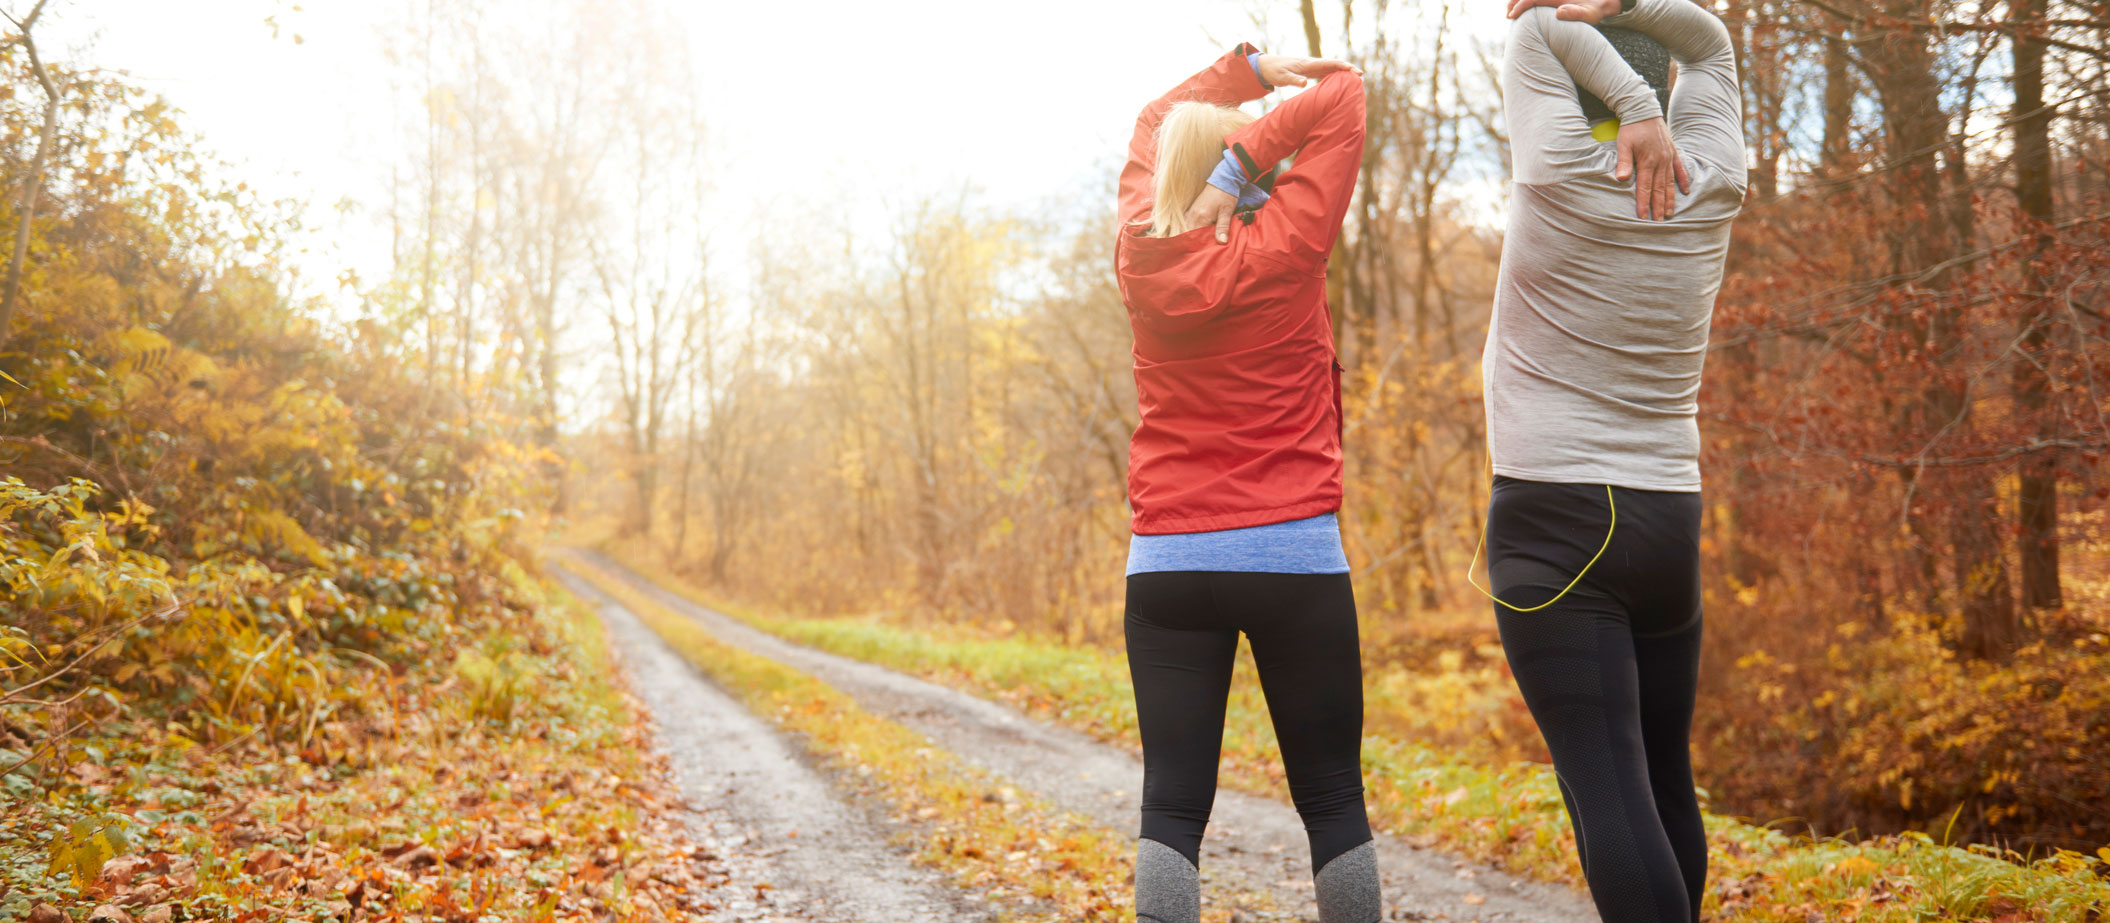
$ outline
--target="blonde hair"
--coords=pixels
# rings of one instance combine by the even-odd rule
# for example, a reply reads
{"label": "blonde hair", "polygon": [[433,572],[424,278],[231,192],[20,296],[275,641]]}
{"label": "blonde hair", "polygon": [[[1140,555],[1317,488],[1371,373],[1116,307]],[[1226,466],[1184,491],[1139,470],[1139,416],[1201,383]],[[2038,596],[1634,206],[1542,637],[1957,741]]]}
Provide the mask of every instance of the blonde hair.
{"label": "blonde hair", "polygon": [[1151,236],[1174,236],[1190,229],[1184,213],[1201,193],[1224,150],[1226,136],[1254,121],[1251,115],[1238,109],[1204,102],[1190,101],[1174,104],[1157,128],[1157,156],[1154,173],[1154,202],[1151,226]]}

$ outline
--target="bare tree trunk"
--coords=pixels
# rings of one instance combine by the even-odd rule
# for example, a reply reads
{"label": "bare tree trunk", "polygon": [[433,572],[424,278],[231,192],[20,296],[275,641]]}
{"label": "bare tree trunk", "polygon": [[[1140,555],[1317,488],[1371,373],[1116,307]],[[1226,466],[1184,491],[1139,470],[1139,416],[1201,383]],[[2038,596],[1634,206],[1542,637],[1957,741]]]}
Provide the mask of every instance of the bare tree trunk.
{"label": "bare tree trunk", "polygon": [[911,294],[910,267],[903,264],[897,277],[906,363],[913,488],[915,503],[912,518],[917,530],[917,584],[924,600],[936,600],[942,575],[938,559],[942,544],[936,479],[938,466],[935,427],[935,356],[930,355],[932,333],[926,329],[935,321],[935,306],[924,312],[924,320],[917,320],[916,298]]}
{"label": "bare tree trunk", "polygon": [[11,322],[19,301],[21,279],[34,219],[41,195],[44,174],[55,135],[61,93],[40,59],[32,34],[35,23],[45,5],[45,0],[39,0],[26,17],[15,23],[37,79],[46,96],[42,122],[30,170],[24,179],[17,205],[17,222],[5,284],[4,294],[0,294],[0,346],[5,346],[9,338]]}
{"label": "bare tree trunk", "polygon": [[[420,309],[426,332],[426,357],[428,386],[437,383],[440,359],[439,322],[435,297],[435,250],[438,232],[440,170],[439,115],[434,106],[435,92],[433,37],[439,27],[437,15],[428,4],[423,50],[426,133],[426,196],[420,276]],[[429,386],[421,400],[421,408],[429,399]]]}
{"label": "bare tree trunk", "polygon": [[1963,597],[1961,648],[1967,655],[1981,659],[2003,659],[2019,645],[2022,629],[2015,606],[2002,550],[2001,519],[1997,496],[1990,489],[1973,498],[1981,502],[1957,508],[1952,529],[1959,586]]}
{"label": "bare tree trunk", "polygon": [[1843,36],[1831,36],[1824,39],[1824,118],[1820,165],[1821,175],[1836,180],[1848,170],[1847,161],[1851,146],[1852,112],[1855,95],[1847,42]]}
{"label": "bare tree trunk", "polygon": [[[2049,135],[2055,112],[2044,101],[2044,61],[2047,47],[2040,37],[2048,0],[2011,0],[2016,33],[2012,44],[2015,148],[2014,163],[2017,202],[2031,224],[2032,252],[2027,275],[2039,309],[2024,317],[2028,327],[2020,344],[2026,360],[2016,363],[2014,388],[2019,409],[2042,429],[2048,386],[2042,366],[2031,358],[2041,355],[2046,346],[2048,301],[2043,295],[2051,285],[2040,262],[2051,244],[2049,229],[2054,219],[2053,166]],[[2057,608],[2063,605],[2058,527],[2058,454],[2050,452],[2024,458],[2018,493],[2022,603],[2029,608]]]}
{"label": "bare tree trunk", "polygon": [[678,562],[683,558],[691,513],[692,489],[697,437],[697,431],[694,377],[687,378],[688,397],[683,438],[681,442],[681,462],[678,478],[678,501],[675,516],[675,534],[672,559]]}
{"label": "bare tree trunk", "polygon": [[482,260],[484,198],[488,187],[489,170],[484,150],[486,64],[480,11],[472,7],[468,12],[468,45],[472,75],[467,119],[469,135],[469,217],[456,307],[457,388],[465,397],[473,392],[469,385],[474,366],[472,345],[474,341],[477,291]]}
{"label": "bare tree trunk", "polygon": [[1729,10],[1727,18],[1738,48],[1739,58],[1738,68],[1747,91],[1747,104],[1756,143],[1755,162],[1751,177],[1752,187],[1759,200],[1769,201],[1778,197],[1779,163],[1785,141],[1785,132],[1780,123],[1784,76],[1778,60],[1777,40],[1768,38],[1774,31],[1754,23],[1753,8],[1738,3]]}

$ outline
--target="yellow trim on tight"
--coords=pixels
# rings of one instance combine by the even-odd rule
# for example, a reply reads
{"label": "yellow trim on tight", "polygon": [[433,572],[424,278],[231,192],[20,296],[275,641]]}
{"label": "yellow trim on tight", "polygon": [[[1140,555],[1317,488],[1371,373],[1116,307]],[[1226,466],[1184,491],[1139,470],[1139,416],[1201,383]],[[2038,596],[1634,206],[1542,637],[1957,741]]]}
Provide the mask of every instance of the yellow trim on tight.
{"label": "yellow trim on tight", "polygon": [[1474,581],[1472,574],[1478,563],[1486,541],[1488,523],[1483,521],[1483,532],[1468,568],[1467,582],[1489,599],[1518,613],[1528,613],[1545,609],[1561,599],[1581,581],[1608,548],[1616,525],[1616,506],[1611,485],[1606,485],[1607,500],[1611,515],[1604,543],[1569,584],[1551,599],[1537,606],[1526,608],[1521,608],[1500,599]]}

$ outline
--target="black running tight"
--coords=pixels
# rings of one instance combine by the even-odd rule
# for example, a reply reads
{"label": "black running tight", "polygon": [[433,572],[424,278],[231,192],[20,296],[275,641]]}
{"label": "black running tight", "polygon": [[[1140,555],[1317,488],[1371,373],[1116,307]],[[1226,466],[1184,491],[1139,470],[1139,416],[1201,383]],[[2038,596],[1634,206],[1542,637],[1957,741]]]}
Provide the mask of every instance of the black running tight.
{"label": "black running tight", "polygon": [[[1707,847],[1690,764],[1689,739],[1700,656],[1701,622],[1698,549],[1700,494],[1613,489],[1618,519],[1608,548],[1583,580],[1551,606],[1528,613],[1494,604],[1503,645],[1513,674],[1551,753],[1594,902],[1607,923],[1692,923],[1697,920],[1706,877]],[[1542,483],[1497,477],[1487,525],[1489,572],[1494,595],[1514,606],[1531,609],[1555,597],[1603,545],[1610,516],[1605,486]]]}
{"label": "black running tight", "polygon": [[1173,848],[1198,867],[1199,846],[1213,805],[1226,705],[1240,632],[1248,637],[1281,750],[1292,799],[1305,824],[1315,873],[1334,858],[1372,839],[1364,808],[1360,766],[1362,692],[1355,606],[1349,576],[1181,571],[1129,576],[1125,628],[1145,763],[1141,836]]}

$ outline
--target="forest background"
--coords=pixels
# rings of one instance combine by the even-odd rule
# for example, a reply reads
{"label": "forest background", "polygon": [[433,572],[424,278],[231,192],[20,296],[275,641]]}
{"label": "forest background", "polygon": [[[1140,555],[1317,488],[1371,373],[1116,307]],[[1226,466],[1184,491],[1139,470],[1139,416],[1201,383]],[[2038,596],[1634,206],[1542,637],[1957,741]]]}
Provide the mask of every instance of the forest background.
{"label": "forest background", "polygon": [[[911,48],[797,61],[803,79],[723,70],[695,38],[712,20],[671,4],[431,1],[396,10],[384,42],[393,149],[361,202],[298,203],[255,189],[125,64],[45,40],[68,7],[18,4],[0,60],[0,233],[10,242],[0,308],[0,591],[8,649],[0,764],[76,766],[96,740],[140,739],[136,719],[205,749],[252,737],[302,750],[363,714],[360,663],[489,662],[496,674],[552,652],[521,566],[551,530],[661,564],[727,600],[780,613],[1101,649],[1119,645],[1127,436],[1136,422],[1125,317],[1110,274],[1113,144],[1029,202],[978,188],[984,158],[1009,190],[1046,162],[987,155],[1013,138],[917,144],[913,119],[887,137],[846,130],[844,175],[765,165],[776,140],[719,131],[726,96],[771,97],[787,139],[884,118],[885,96],[819,98],[870,68],[943,72]],[[1708,635],[1695,758],[1712,810],[1819,836],[1918,833],[2035,856],[2110,845],[2110,565],[2101,456],[2109,445],[2110,6],[2088,0],[1739,0],[1721,7],[1742,64],[1753,179],[1717,310],[1703,398]],[[1355,60],[1367,73],[1371,145],[1328,280],[1345,374],[1349,496],[1343,514],[1372,684],[1401,707],[1371,713],[1372,728],[1495,765],[1545,754],[1504,670],[1484,603],[1465,581],[1488,491],[1477,368],[1498,252],[1506,147],[1495,85],[1500,13],[1465,0],[1226,5],[1184,58],[1082,79],[1127,85],[1139,104],[1234,40]],[[1061,105],[1026,97],[1051,147],[1126,136],[1118,121],[1063,141]],[[982,97],[941,85],[925,93],[962,122],[931,137],[967,140]],[[273,3],[253,23],[297,55],[306,10]],[[1095,71],[1085,50],[1056,47],[1039,66]]]}

